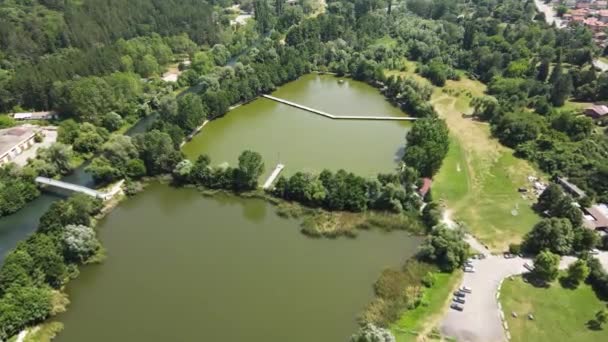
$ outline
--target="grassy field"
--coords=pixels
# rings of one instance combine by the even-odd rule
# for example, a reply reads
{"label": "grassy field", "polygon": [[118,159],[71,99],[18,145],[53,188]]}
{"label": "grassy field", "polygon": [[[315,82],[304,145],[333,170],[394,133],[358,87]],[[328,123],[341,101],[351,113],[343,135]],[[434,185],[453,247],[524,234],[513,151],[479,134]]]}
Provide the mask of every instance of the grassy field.
{"label": "grassy field", "polygon": [[406,311],[397,322],[392,325],[391,329],[395,336],[398,342],[416,341],[419,335],[424,336],[431,332],[433,325],[441,318],[443,309],[446,307],[446,302],[450,298],[449,294],[456,288],[461,278],[461,272],[455,272],[451,274],[445,273],[435,273],[435,284],[430,288],[425,290],[422,301],[423,303],[413,310]]}
{"label": "grassy field", "polygon": [[[521,277],[516,277],[513,281],[505,280],[501,292],[501,301],[509,326],[513,342],[524,341],[528,342],[561,341],[584,341],[588,342],[597,341],[608,341],[608,327],[598,331],[588,329],[586,324],[605,303],[600,302],[590,287],[585,284],[574,290],[563,288],[557,281],[549,288],[537,288],[523,281]],[[527,319],[528,312],[535,316],[533,321]],[[511,316],[512,312],[518,313],[517,319]]]}
{"label": "grassy field", "polygon": [[496,139],[492,138],[488,124],[463,117],[463,114],[470,114],[472,110],[469,105],[471,98],[484,94],[485,86],[479,82],[464,77],[459,81],[448,81],[445,87],[436,89],[431,101],[441,117],[446,120],[452,135],[451,147],[440,171],[435,178],[433,189],[434,199],[440,201],[452,212],[455,219],[463,222],[476,237],[494,251],[504,251],[511,242],[519,242],[524,234],[540,219],[531,209],[532,200],[523,198],[516,190],[520,187],[530,185],[527,179],[529,175],[540,175],[528,162],[514,157],[512,150],[500,144]]}

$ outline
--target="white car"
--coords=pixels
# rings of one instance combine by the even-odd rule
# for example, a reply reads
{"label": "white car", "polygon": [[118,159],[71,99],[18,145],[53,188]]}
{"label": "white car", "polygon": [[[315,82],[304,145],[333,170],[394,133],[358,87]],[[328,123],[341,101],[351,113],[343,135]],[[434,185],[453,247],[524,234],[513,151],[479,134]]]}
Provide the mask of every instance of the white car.
{"label": "white car", "polygon": [[475,271],[474,267],[470,266],[465,266],[464,268],[464,272],[474,273]]}
{"label": "white car", "polygon": [[472,293],[472,289],[471,288],[466,286],[462,286],[460,289],[460,291],[467,293],[470,293],[468,294]]}
{"label": "white car", "polygon": [[597,249],[591,249],[590,252],[590,254],[595,255],[597,255],[601,252]]}

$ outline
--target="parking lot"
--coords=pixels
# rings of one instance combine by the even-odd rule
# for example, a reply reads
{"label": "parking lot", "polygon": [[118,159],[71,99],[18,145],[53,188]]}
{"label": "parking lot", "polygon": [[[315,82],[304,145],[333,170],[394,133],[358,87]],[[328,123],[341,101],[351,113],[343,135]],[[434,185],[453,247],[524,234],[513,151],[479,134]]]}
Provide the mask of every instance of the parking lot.
{"label": "parking lot", "polygon": [[[471,261],[476,272],[464,272],[462,284],[472,289],[472,293],[465,295],[464,311],[458,311],[450,308],[445,315],[440,327],[442,334],[454,338],[458,341],[483,342],[492,342],[505,341],[505,335],[497,299],[498,287],[502,280],[510,276],[528,272],[523,264],[528,263],[532,265],[532,260],[519,257],[507,259],[502,256],[490,255],[484,259]],[[559,268],[565,268],[576,259],[572,257],[563,257]]]}

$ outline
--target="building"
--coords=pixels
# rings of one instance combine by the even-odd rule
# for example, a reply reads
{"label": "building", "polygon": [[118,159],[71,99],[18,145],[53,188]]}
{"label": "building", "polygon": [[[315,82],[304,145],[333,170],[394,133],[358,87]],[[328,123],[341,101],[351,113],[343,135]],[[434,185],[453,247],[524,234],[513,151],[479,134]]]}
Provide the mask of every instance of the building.
{"label": "building", "polygon": [[429,178],[426,177],[422,179],[422,184],[418,190],[418,194],[423,198],[425,198],[425,197],[430,190],[431,188],[432,182],[433,181]]}
{"label": "building", "polygon": [[599,20],[602,22],[607,23],[608,23],[608,10],[599,10],[597,15]]}
{"label": "building", "polygon": [[0,130],[0,166],[4,165],[12,161],[17,156],[34,145],[34,139],[38,130],[36,126],[28,125],[24,125]]}
{"label": "building", "polygon": [[589,29],[595,33],[599,33],[604,31],[608,26],[608,24],[596,18],[592,17],[584,20],[584,25],[588,27]]}
{"label": "building", "polygon": [[58,116],[55,112],[47,111],[45,112],[25,112],[13,113],[12,115],[15,120],[49,120],[54,119]]}
{"label": "building", "polygon": [[584,191],[574,184],[570,183],[567,179],[567,178],[558,177],[557,180],[564,190],[575,197],[576,198],[582,198],[586,196],[586,194]]}
{"label": "building", "polygon": [[584,214],[583,221],[584,226],[590,229],[599,230],[608,230],[608,207],[604,204],[597,204],[589,208],[585,208],[583,211]]}
{"label": "building", "polygon": [[584,110],[585,115],[594,119],[600,119],[606,117],[608,114],[608,106],[602,105],[594,105]]}

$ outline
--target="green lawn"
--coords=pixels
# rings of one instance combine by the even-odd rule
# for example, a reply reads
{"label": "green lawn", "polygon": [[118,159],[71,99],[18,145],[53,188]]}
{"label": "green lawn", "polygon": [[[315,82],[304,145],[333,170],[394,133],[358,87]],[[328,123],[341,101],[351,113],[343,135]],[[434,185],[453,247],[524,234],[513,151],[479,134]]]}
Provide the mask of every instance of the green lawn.
{"label": "green lawn", "polygon": [[455,137],[451,137],[449,150],[440,170],[434,177],[434,184],[432,190],[433,197],[436,199],[442,199],[451,203],[457,203],[465,198],[470,188],[469,181],[468,168],[464,158],[465,158],[464,152],[458,141]]}
{"label": "green lawn", "polygon": [[457,272],[451,273],[435,273],[435,284],[430,288],[426,289],[423,295],[422,304],[413,310],[409,310],[403,313],[399,320],[392,325],[391,329],[395,336],[398,342],[415,341],[417,337],[417,332],[424,333],[430,331],[431,326],[436,319],[441,317],[442,312],[450,295],[461,279],[461,272]]}
{"label": "green lawn", "polygon": [[[557,281],[549,288],[538,288],[524,282],[521,277],[517,277],[513,280],[504,280],[501,292],[501,301],[509,326],[513,342],[542,342],[546,341],[557,342],[583,341],[587,342],[600,341],[608,341],[608,327],[605,326],[603,330],[595,331],[588,329],[586,324],[605,303],[601,302],[589,286],[585,284],[574,290],[563,288]],[[535,316],[533,321],[527,319],[528,312]],[[511,316],[512,312],[518,313],[517,319]]]}
{"label": "green lawn", "polygon": [[451,133],[451,143],[449,152],[434,180],[432,193],[434,199],[445,205],[452,213],[453,219],[463,222],[474,235],[492,250],[497,252],[506,250],[509,244],[519,242],[525,233],[540,219],[531,209],[533,199],[524,199],[518,191],[519,187],[530,187],[527,176],[540,174],[527,161],[513,157],[513,150],[502,145],[491,136],[489,125],[462,116],[471,112],[469,104],[471,98],[484,92],[483,84],[463,77],[460,81],[449,81],[444,88],[449,91],[436,90],[431,101],[440,116],[446,120]]}

